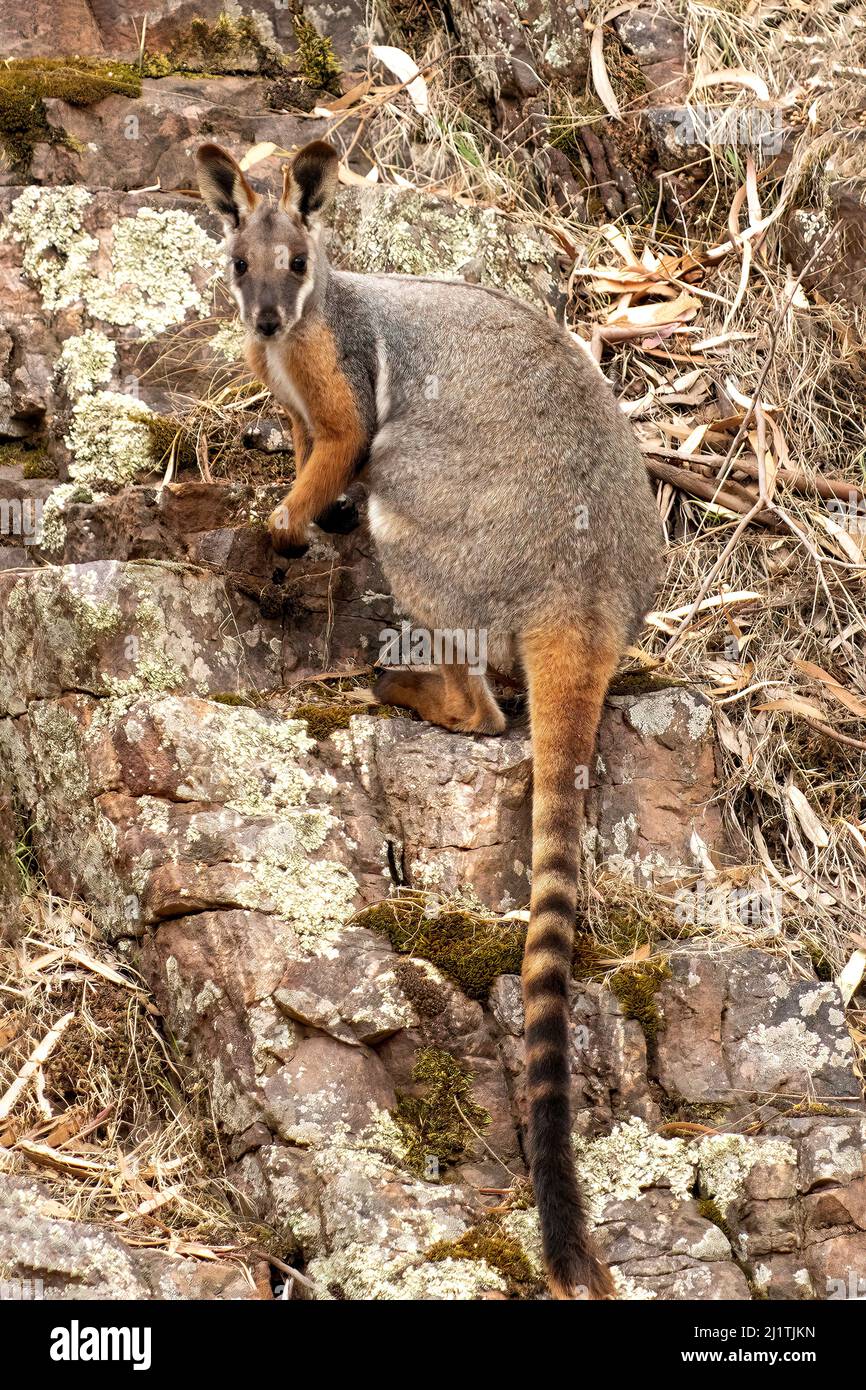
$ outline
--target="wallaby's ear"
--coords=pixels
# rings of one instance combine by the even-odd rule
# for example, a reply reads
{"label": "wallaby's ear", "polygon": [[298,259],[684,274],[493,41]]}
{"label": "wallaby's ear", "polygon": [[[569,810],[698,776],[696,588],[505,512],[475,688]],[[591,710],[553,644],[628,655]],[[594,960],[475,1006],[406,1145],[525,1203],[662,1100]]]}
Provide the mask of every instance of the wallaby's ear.
{"label": "wallaby's ear", "polygon": [[295,157],[291,164],[284,167],[284,185],[280,205],[283,210],[295,214],[306,226],[320,216],[332,199],[337,185],[339,157],[335,149],[326,142],[316,141],[304,147]]}
{"label": "wallaby's ear", "polygon": [[202,197],[212,211],[221,216],[230,228],[236,229],[258,204],[259,198],[247,180],[235,159],[218,145],[208,143],[199,147],[196,154],[199,187]]}

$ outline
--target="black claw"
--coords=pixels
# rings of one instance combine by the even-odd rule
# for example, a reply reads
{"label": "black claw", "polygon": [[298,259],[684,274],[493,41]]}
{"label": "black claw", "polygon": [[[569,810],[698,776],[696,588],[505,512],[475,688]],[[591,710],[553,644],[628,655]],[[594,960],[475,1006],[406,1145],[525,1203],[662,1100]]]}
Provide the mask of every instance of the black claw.
{"label": "black claw", "polygon": [[333,534],[348,534],[359,526],[360,520],[358,509],[354,502],[347,497],[340,497],[316,519],[316,525],[325,532]]}
{"label": "black claw", "polygon": [[272,546],[278,554],[288,559],[294,559],[303,557],[309,549],[309,544],[305,543],[301,545],[293,545],[286,543]]}

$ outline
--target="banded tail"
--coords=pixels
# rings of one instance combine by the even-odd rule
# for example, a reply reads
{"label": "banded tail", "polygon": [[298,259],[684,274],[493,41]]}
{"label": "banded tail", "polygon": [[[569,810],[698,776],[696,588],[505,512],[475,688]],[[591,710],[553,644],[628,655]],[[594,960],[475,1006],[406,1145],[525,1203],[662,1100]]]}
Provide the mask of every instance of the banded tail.
{"label": "banded tail", "polygon": [[605,693],[619,654],[618,646],[588,639],[585,631],[559,629],[525,637],[522,650],[528,681],[534,768],[532,878],[530,921],[523,964],[530,1165],[551,1289],[555,1297],[603,1299],[615,1296],[609,1272],[595,1254],[576,1173],[571,1138],[568,1000],[580,855],[579,838],[584,804],[577,769],[590,767]]}

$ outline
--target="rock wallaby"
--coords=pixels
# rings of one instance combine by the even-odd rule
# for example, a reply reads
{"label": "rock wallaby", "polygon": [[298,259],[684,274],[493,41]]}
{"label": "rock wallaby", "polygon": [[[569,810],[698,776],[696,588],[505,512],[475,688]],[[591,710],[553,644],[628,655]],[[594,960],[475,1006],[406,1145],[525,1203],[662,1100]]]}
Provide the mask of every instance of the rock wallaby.
{"label": "rock wallaby", "polygon": [[[230,155],[208,143],[197,154],[201,195],[225,224],[228,278],[247,332],[247,363],[292,417],[297,479],[268,522],[274,548],[284,555],[302,554],[311,522],[339,530],[334,508],[346,485],[359,473],[369,492],[369,524],[395,600],[414,623],[432,632],[485,631],[496,651],[510,644],[523,662],[528,683],[534,771],[531,914],[523,967],[530,1162],[551,1289],[560,1298],[614,1296],[610,1274],[593,1249],[571,1144],[569,996],[583,798],[606,688],[626,645],[634,639],[653,597],[660,561],[660,523],[640,452],[605,380],[570,337],[533,307],[492,289],[441,278],[338,272],[326,258],[322,219],[337,184],[338,156],[328,144],[316,142],[303,148],[286,168],[279,201],[260,198]],[[501,733],[506,721],[482,673],[444,662],[433,670],[392,669],[379,682],[380,695],[454,731]]]}

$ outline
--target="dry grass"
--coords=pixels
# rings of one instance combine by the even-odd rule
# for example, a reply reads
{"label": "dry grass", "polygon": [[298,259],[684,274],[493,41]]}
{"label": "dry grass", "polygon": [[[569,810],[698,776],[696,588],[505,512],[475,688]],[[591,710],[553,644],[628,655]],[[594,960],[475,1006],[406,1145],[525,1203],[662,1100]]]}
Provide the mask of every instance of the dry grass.
{"label": "dry grass", "polygon": [[0,1030],[0,1168],[36,1176],[57,1202],[57,1214],[109,1225],[129,1243],[168,1248],[178,1254],[242,1259],[250,1243],[239,1220],[204,1092],[184,1070],[163,1030],[158,1010],[143,985],[119,953],[108,948],[81,909],[40,890],[24,899],[23,934],[14,945],[0,945],[0,995],[4,1008]]}

